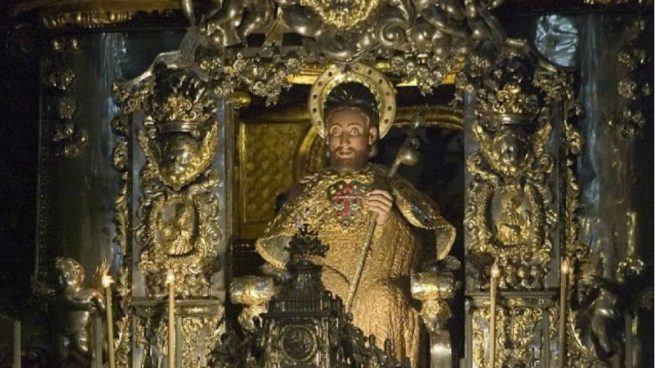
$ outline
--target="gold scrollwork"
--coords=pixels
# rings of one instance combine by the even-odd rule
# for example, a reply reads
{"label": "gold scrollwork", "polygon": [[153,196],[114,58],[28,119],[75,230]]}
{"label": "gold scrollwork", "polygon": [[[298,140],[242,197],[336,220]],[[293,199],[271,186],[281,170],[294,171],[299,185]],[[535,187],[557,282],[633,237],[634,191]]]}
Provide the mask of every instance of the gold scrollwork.
{"label": "gold scrollwork", "polygon": [[[496,319],[497,326],[496,335],[496,345],[504,347],[496,351],[495,368],[500,368],[510,366],[517,366],[534,367],[543,364],[543,356],[539,349],[548,349],[541,338],[545,334],[553,335],[548,331],[541,331],[544,314],[551,314],[556,309],[544,307],[522,305],[517,305],[497,307]],[[489,367],[489,340],[493,337],[489,336],[489,323],[490,313],[488,305],[483,305],[473,309],[471,318],[472,328],[472,358],[474,367]]]}
{"label": "gold scrollwork", "polygon": [[143,129],[139,134],[139,142],[147,162],[140,173],[144,195],[139,207],[140,223],[137,230],[137,236],[143,246],[138,267],[146,276],[146,291],[149,296],[160,296],[166,293],[166,273],[171,269],[175,274],[178,294],[184,298],[217,296],[212,281],[218,271],[217,248],[220,232],[218,199],[216,194],[219,184],[218,174],[211,166],[216,152],[218,141],[218,123],[215,117],[216,106],[213,96],[208,89],[192,72],[156,67],[151,85],[152,90],[147,95],[147,109]]}
{"label": "gold scrollwork", "polygon": [[139,141],[146,156],[151,158],[148,175],[157,178],[170,187],[177,191],[191,183],[203,173],[207,171],[213,160],[218,140],[218,127],[213,123],[200,142],[192,136],[184,134],[171,134],[154,140],[142,131],[139,135]]}
{"label": "gold scrollwork", "polygon": [[220,315],[213,316],[190,316],[181,318],[181,327],[183,334],[182,353],[183,367],[202,367],[207,366],[207,358],[222,334],[225,333]]}
{"label": "gold scrollwork", "polygon": [[522,127],[502,127],[494,132],[484,129],[479,121],[473,125],[473,136],[479,144],[480,152],[470,156],[467,162],[467,168],[474,177],[470,192],[465,221],[471,237],[470,247],[473,259],[478,257],[480,262],[484,262],[483,255],[499,259],[499,264],[503,269],[500,286],[505,288],[540,289],[549,262],[552,245],[546,233],[555,223],[555,214],[549,207],[551,195],[545,181],[552,170],[552,158],[543,149],[551,131],[550,123],[544,122],[530,138]]}
{"label": "gold scrollwork", "polygon": [[[467,158],[467,169],[472,177],[466,206],[465,223],[469,238],[468,249],[472,265],[480,271],[481,275],[488,273],[490,265],[496,260],[502,271],[498,286],[504,289],[536,290],[542,288],[551,258],[552,248],[550,233],[556,224],[557,217],[552,205],[552,195],[547,181],[553,169],[553,159],[546,149],[552,133],[546,89],[550,87],[549,81],[544,79],[534,59],[530,57],[529,50],[520,46],[507,46],[507,50],[502,54],[495,67],[485,78],[483,84],[497,87],[479,89],[479,106],[477,110],[477,118],[472,127],[473,140],[480,149]],[[520,63],[526,66],[522,74],[513,71],[511,63]],[[480,278],[484,287],[485,277]]]}
{"label": "gold scrollwork", "polygon": [[[220,296],[219,266],[217,257],[220,234],[218,191],[219,177],[212,165],[218,142],[218,124],[213,97],[190,71],[158,66],[137,83],[115,85],[114,91],[120,111],[112,121],[112,130],[118,140],[113,152],[113,163],[121,175],[121,187],[115,201],[117,233],[115,240],[123,256],[123,263],[119,270],[120,316],[117,321],[118,335],[116,341],[118,366],[130,366],[134,358],[141,356],[143,365],[148,366],[164,359],[167,342],[167,324],[157,316],[160,302],[147,299],[134,301],[132,297],[132,229],[136,227],[135,238],[142,246],[137,269],[145,274],[146,297],[159,296],[166,292],[164,281],[168,269],[175,271],[177,302],[180,322],[184,366],[195,366],[203,362],[221,333],[223,312],[222,308],[216,309],[216,298]],[[133,117],[140,111],[145,112],[144,127],[139,133],[139,142],[146,160],[140,174],[140,183],[143,196],[137,207],[136,226],[132,224],[132,158]],[[135,346],[146,347],[146,351],[134,351]]]}
{"label": "gold scrollwork", "polygon": [[165,276],[167,270],[172,269],[175,273],[180,294],[184,297],[208,297],[211,293],[211,276],[218,270],[215,258],[217,254],[215,245],[218,239],[218,208],[217,199],[213,191],[218,187],[218,181],[214,172],[210,170],[206,176],[187,189],[185,193],[170,193],[165,190],[152,200],[145,226],[147,246],[141,255],[139,269],[146,274],[149,295],[164,295],[166,291]]}
{"label": "gold scrollwork", "polygon": [[[206,367],[209,354],[219,339],[220,335],[224,333],[224,326],[223,321],[224,309],[220,302],[215,301],[208,303],[199,300],[187,301],[178,300],[175,304],[176,314],[177,342],[180,342],[182,367]],[[166,318],[162,318],[162,313],[166,308],[165,304],[158,301],[145,301],[141,300],[135,304],[135,345],[142,349],[141,367],[158,366],[160,362],[165,360],[168,349],[168,322]]]}
{"label": "gold scrollwork", "polygon": [[[113,85],[113,92],[116,97],[119,112],[112,120],[111,127],[117,142],[112,152],[112,159],[114,167],[120,174],[120,182],[119,191],[114,201],[115,205],[114,221],[116,228],[116,234],[114,241],[118,246],[123,261],[118,270],[117,283],[118,298],[117,302],[118,310],[115,321],[117,334],[114,341],[116,349],[116,360],[117,366],[128,367],[131,360],[132,346],[132,338],[136,339],[137,344],[144,338],[143,325],[139,323],[139,319],[134,319],[131,312],[132,294],[132,253],[131,230],[132,226],[131,215],[131,164],[129,160],[131,156],[131,145],[128,143],[131,139],[132,114],[143,108],[147,96],[148,88],[142,88],[129,90],[120,85]],[[134,321],[134,331],[131,329]]]}

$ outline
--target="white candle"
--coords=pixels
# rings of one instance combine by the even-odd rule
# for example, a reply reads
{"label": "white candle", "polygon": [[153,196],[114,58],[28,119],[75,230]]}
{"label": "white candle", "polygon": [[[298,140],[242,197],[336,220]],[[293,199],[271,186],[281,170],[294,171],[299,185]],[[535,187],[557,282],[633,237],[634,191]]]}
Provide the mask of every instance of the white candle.
{"label": "white candle", "polygon": [[636,255],[636,235],[637,215],[635,211],[628,211],[627,215],[628,219],[627,224],[627,256],[630,257]]}
{"label": "white candle", "polygon": [[175,308],[174,304],[175,282],[175,278],[173,270],[168,270],[166,281],[169,290],[168,297],[168,368],[175,368]]}
{"label": "white candle", "polygon": [[500,275],[500,271],[498,265],[494,262],[491,268],[490,293],[490,316],[489,359],[489,368],[495,368],[496,350],[496,303],[497,295],[498,279]]}
{"label": "white candle", "polygon": [[112,295],[111,284],[113,283],[113,279],[108,274],[104,274],[102,278],[102,284],[105,290],[106,306],[106,320],[107,338],[108,356],[108,360],[109,368],[115,368],[114,336],[113,329],[113,316],[112,299]]}
{"label": "white candle", "polygon": [[101,315],[97,314],[93,317],[93,327],[94,331],[93,338],[94,336],[93,353],[93,357],[92,368],[103,368],[102,359],[102,355],[104,342],[103,327],[102,329],[103,320]]}
{"label": "white candle", "polygon": [[563,368],[565,366],[566,356],[566,307],[568,284],[568,277],[570,270],[569,262],[567,258],[563,258],[561,262],[560,288],[559,309],[560,313],[559,330],[559,350],[560,356],[559,363],[559,367]]}
{"label": "white candle", "polygon": [[21,322],[18,320],[13,320],[13,357],[12,368],[21,368]]}

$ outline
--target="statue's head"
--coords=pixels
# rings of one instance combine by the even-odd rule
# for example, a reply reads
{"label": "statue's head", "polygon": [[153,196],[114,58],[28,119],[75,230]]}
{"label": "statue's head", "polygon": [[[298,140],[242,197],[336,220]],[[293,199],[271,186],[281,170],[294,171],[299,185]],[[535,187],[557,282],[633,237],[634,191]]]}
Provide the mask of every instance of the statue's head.
{"label": "statue's head", "polygon": [[396,108],[395,91],[392,83],[380,72],[363,64],[341,65],[331,65],[321,74],[312,87],[308,102],[312,123],[326,143],[329,154],[330,167],[341,172],[349,172],[361,169],[372,155],[376,144],[390,129],[395,117]]}
{"label": "statue's head", "polygon": [[82,287],[85,277],[85,272],[83,266],[77,261],[71,258],[63,257],[57,257],[55,261],[55,268],[57,271],[57,285],[60,291],[65,292],[73,292],[77,291]]}
{"label": "statue's head", "polygon": [[333,89],[329,95],[325,104],[326,132],[326,143],[328,148],[331,167],[342,172],[356,171],[366,164],[379,137],[377,104],[374,96],[366,86],[356,82],[342,83]]}

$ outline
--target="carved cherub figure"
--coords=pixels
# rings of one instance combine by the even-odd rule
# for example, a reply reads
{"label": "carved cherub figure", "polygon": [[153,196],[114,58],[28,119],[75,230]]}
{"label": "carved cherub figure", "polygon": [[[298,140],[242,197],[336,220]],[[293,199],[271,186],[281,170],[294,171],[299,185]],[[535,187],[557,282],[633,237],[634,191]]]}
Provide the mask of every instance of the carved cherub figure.
{"label": "carved cherub figure", "polygon": [[57,273],[57,287],[55,297],[55,316],[54,321],[57,338],[57,351],[62,367],[88,366],[91,356],[89,345],[89,335],[88,328],[91,315],[98,311],[104,311],[105,303],[101,293],[94,289],[84,287],[85,271],[79,262],[70,258],[58,257],[55,262],[55,266]]}

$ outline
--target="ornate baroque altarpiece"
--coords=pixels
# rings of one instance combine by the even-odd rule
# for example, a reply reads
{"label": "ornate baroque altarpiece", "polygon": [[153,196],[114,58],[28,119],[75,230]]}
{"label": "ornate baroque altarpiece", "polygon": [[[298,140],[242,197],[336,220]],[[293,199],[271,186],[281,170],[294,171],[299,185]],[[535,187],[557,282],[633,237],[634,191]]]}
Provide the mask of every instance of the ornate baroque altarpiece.
{"label": "ornate baroque altarpiece", "polygon": [[[652,100],[647,75],[652,73],[652,48],[643,46],[644,35],[652,31],[652,21],[640,16],[651,4],[627,1],[581,2],[583,9],[609,10],[624,3],[636,17],[580,16],[574,23],[545,11],[534,22],[534,37],[517,37],[511,26],[522,22],[512,17],[517,1],[448,0],[412,1],[227,0],[223,1],[100,1],[26,2],[15,5],[15,14],[37,10],[50,36],[43,62],[43,125],[41,133],[39,224],[35,281],[46,283],[53,279],[52,256],[73,256],[89,270],[106,258],[113,279],[114,347],[117,367],[164,367],[173,350],[177,367],[209,366],[211,353],[224,342],[220,337],[234,326],[234,306],[229,303],[228,287],[233,275],[242,273],[236,260],[255,256],[248,250],[275,213],[279,196],[297,181],[325,166],[324,149],[304,104],[310,86],[331,64],[346,69],[364,66],[382,72],[396,88],[400,102],[393,129],[408,128],[419,115],[430,129],[453,130],[463,141],[463,193],[459,259],[465,265],[457,277],[463,286],[450,306],[425,312],[427,346],[440,328],[451,331],[455,343],[441,341],[428,352],[432,367],[565,367],[638,366],[640,309],[652,307],[652,297],[641,284],[649,267],[637,242],[641,216],[627,188],[636,187],[631,164],[637,138],[653,114],[643,103]],[[132,70],[118,72],[121,56],[130,38],[102,31],[106,27],[152,21],[159,16],[175,21],[176,42],[157,41],[158,34],[130,49],[148,58]],[[614,30],[605,40],[613,49],[600,58],[613,70],[600,70],[594,62],[602,28]],[[82,222],[88,203],[102,207],[102,216]],[[174,289],[175,323],[166,315],[166,299]],[[74,33],[74,29],[99,30],[99,39]],[[94,80],[108,93],[90,93]],[[596,143],[615,149],[611,154],[599,152]],[[89,238],[101,239],[81,247],[74,244]],[[83,201],[71,194],[71,188],[81,188]],[[87,54],[100,55],[97,64],[85,58]],[[68,178],[64,172],[80,173],[80,179]],[[162,42],[156,53],[145,46]],[[112,120],[104,126],[92,122]]]}

